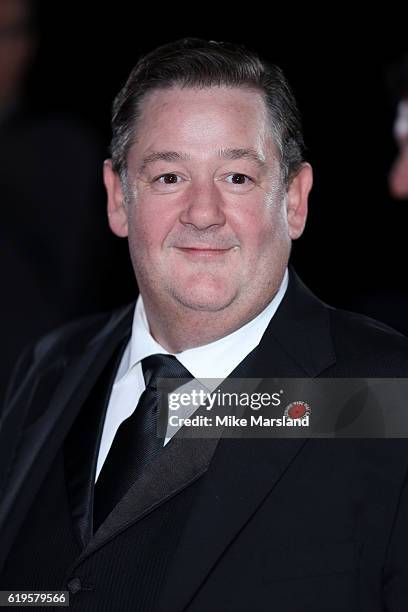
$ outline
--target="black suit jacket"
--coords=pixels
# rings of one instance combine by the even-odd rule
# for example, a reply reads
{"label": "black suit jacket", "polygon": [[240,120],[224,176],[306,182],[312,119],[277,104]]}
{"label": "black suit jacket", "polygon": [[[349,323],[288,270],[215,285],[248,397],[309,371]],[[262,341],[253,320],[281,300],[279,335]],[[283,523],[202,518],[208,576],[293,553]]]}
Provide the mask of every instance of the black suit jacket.
{"label": "black suit jacket", "polygon": [[[131,489],[93,536],[91,525],[93,471],[83,474],[81,486],[69,487],[76,476],[74,464],[66,485],[74,509],[72,519],[83,549],[72,569],[103,550],[105,546],[137,522],[142,522],[194,484],[197,490],[169,566],[161,593],[159,609],[167,612],[219,610],[344,611],[408,610],[408,445],[405,440],[261,439],[181,440],[177,435]],[[48,336],[23,355],[14,376],[3,415],[1,431],[0,516],[1,550],[0,565],[5,561],[45,475],[93,386],[116,349],[130,336],[133,310],[133,304],[122,310],[73,323]],[[318,301],[291,271],[288,290],[261,342],[235,374],[257,377],[406,377],[408,370],[408,340],[381,324],[358,315],[333,309]],[[100,597],[100,610],[111,595],[95,575],[95,601]],[[126,570],[131,585],[133,567]],[[92,463],[94,470],[97,452],[97,442]],[[96,609],[87,604],[83,609]]]}

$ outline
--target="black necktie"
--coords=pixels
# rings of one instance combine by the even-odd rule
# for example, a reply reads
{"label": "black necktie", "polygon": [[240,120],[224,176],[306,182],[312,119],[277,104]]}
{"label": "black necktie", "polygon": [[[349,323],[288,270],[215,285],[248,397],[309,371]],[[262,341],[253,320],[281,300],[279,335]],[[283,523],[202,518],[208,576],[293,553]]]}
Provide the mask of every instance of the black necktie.
{"label": "black necktie", "polygon": [[[159,393],[157,389],[158,378],[174,378],[178,380],[174,388],[179,386],[178,378],[191,378],[191,375],[174,356],[158,354],[143,359],[142,366],[146,387],[140,398],[136,409],[119,427],[95,485],[94,498],[94,532],[96,530],[134,482],[138,479],[147,464],[160,452],[163,447],[167,414],[161,415],[159,423]],[[159,424],[161,432],[159,438],[158,431]]]}

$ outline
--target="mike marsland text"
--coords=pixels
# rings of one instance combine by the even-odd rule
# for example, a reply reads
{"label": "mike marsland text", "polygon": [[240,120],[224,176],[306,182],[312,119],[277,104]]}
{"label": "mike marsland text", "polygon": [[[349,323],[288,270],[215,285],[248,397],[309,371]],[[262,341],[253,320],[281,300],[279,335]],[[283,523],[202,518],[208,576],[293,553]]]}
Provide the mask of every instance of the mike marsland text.
{"label": "mike marsland text", "polygon": [[238,417],[230,415],[210,417],[208,416],[198,415],[186,418],[175,415],[169,417],[169,426],[179,428],[183,426],[188,427],[203,427],[207,428],[224,426],[229,427],[309,427],[309,415],[299,418],[293,418],[285,416],[278,418],[263,417],[262,415],[251,415],[250,418]]}

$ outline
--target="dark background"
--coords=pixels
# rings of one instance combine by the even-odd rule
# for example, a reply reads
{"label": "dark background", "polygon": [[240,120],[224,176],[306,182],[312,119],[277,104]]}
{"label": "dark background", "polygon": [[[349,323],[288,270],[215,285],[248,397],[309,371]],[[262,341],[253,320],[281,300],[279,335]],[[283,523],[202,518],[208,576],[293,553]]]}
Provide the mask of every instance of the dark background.
{"label": "dark background", "polygon": [[92,126],[107,148],[109,140],[109,121],[111,102],[139,55],[162,43],[185,36],[193,36],[244,43],[284,69],[294,89],[301,110],[308,149],[307,158],[314,166],[315,182],[310,202],[310,214],[306,233],[294,246],[293,261],[302,278],[322,299],[338,306],[366,311],[408,331],[408,318],[404,314],[408,303],[408,281],[406,277],[406,257],[408,202],[394,202],[388,194],[387,173],[396,150],[392,137],[393,108],[385,85],[385,68],[408,49],[408,21],[401,8],[394,12],[391,5],[374,15],[373,8],[357,17],[353,10],[332,5],[329,12],[322,10],[311,16],[308,8],[301,13],[294,5],[279,11],[274,5],[237,7],[201,5],[140,6],[124,2],[101,3],[57,2],[42,0],[39,5],[40,48],[31,75],[29,90],[31,99],[46,109],[68,111]]}

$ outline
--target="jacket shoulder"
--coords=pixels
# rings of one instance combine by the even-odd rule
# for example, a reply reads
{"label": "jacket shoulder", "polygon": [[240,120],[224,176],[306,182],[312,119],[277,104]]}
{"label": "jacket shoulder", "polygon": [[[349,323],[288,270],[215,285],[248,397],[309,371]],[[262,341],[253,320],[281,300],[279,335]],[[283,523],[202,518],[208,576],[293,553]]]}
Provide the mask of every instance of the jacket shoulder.
{"label": "jacket shoulder", "polygon": [[37,375],[52,366],[57,362],[68,361],[75,356],[83,353],[91,341],[110,326],[114,328],[118,321],[125,319],[131,324],[131,320],[134,304],[130,304],[115,310],[89,315],[69,322],[51,331],[32,344],[27,346],[20,355],[10,380],[5,398],[4,407],[8,405],[23,382],[29,384],[31,379],[35,379]]}
{"label": "jacket shoulder", "polygon": [[340,362],[347,360],[351,370],[354,366],[358,371],[363,366],[369,368],[369,376],[401,376],[408,377],[408,338],[385,324],[369,317],[356,313],[328,307],[333,344],[337,358]]}
{"label": "jacket shoulder", "polygon": [[32,348],[33,361],[42,361],[44,358],[51,359],[55,356],[68,355],[80,352],[92,339],[96,335],[107,325],[112,318],[119,316],[123,309],[119,309],[114,311],[100,313],[89,315],[70,321],[46,334],[36,341]]}

